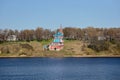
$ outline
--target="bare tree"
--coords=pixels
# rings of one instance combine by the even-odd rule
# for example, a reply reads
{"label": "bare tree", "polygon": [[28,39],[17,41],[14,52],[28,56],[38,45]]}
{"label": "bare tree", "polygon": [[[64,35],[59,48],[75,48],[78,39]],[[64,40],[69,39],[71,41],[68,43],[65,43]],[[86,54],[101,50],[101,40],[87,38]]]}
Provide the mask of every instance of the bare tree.
{"label": "bare tree", "polygon": [[42,38],[45,40],[46,40],[50,39],[52,34],[50,30],[49,29],[45,29],[44,31],[43,29],[43,34]]}
{"label": "bare tree", "polygon": [[43,28],[38,27],[35,31],[36,40],[41,41],[42,40],[43,32]]}

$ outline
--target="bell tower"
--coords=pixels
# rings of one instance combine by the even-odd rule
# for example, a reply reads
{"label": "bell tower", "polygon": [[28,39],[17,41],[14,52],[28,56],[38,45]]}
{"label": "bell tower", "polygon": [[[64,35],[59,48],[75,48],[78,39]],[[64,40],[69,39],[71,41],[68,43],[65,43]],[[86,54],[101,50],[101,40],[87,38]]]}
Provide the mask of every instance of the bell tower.
{"label": "bell tower", "polygon": [[61,32],[63,34],[62,24],[60,24],[60,27],[59,32]]}

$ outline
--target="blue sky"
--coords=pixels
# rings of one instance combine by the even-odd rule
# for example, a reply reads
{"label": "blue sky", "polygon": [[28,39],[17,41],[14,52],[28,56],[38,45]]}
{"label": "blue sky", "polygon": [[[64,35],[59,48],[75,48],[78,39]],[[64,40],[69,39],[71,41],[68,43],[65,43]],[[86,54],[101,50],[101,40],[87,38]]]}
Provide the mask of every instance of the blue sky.
{"label": "blue sky", "polygon": [[20,29],[18,30],[27,29],[36,29],[38,26],[41,27],[49,29],[53,29],[53,30],[57,28],[62,24],[63,27],[77,27],[84,28],[90,26],[106,28],[113,27],[120,27],[120,0],[0,0],[0,29],[4,29],[8,28],[11,29]]}

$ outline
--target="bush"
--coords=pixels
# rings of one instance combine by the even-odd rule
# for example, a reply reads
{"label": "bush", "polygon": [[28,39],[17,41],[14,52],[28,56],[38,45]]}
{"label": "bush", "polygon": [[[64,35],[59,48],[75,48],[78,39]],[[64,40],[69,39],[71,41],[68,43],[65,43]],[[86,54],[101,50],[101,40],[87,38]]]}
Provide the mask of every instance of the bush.
{"label": "bush", "polygon": [[116,42],[116,48],[115,46],[116,50],[117,51],[120,53],[120,42]]}
{"label": "bush", "polygon": [[117,48],[120,49],[120,42],[117,43]]}
{"label": "bush", "polygon": [[1,53],[10,53],[8,46],[5,46],[1,48]]}
{"label": "bush", "polygon": [[19,56],[23,55],[27,55],[28,54],[23,52],[19,54]]}
{"label": "bush", "polygon": [[2,42],[4,41],[0,41],[0,44],[4,43]]}
{"label": "bush", "polygon": [[20,44],[21,47],[29,50],[33,50],[33,47],[31,45],[27,44]]}
{"label": "bush", "polygon": [[109,43],[105,41],[95,41],[91,43],[88,45],[88,48],[90,48],[98,52],[106,50],[110,49],[109,48]]}
{"label": "bush", "polygon": [[116,40],[115,39],[111,39],[110,41],[112,44],[116,44]]}

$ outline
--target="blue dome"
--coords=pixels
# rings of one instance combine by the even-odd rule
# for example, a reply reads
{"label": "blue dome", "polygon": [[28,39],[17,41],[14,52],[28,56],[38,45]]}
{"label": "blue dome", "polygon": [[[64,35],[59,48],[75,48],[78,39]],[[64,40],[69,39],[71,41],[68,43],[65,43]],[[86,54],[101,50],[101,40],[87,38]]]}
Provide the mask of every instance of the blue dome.
{"label": "blue dome", "polygon": [[54,35],[52,36],[56,37],[62,36],[64,35],[60,32],[58,32]]}

